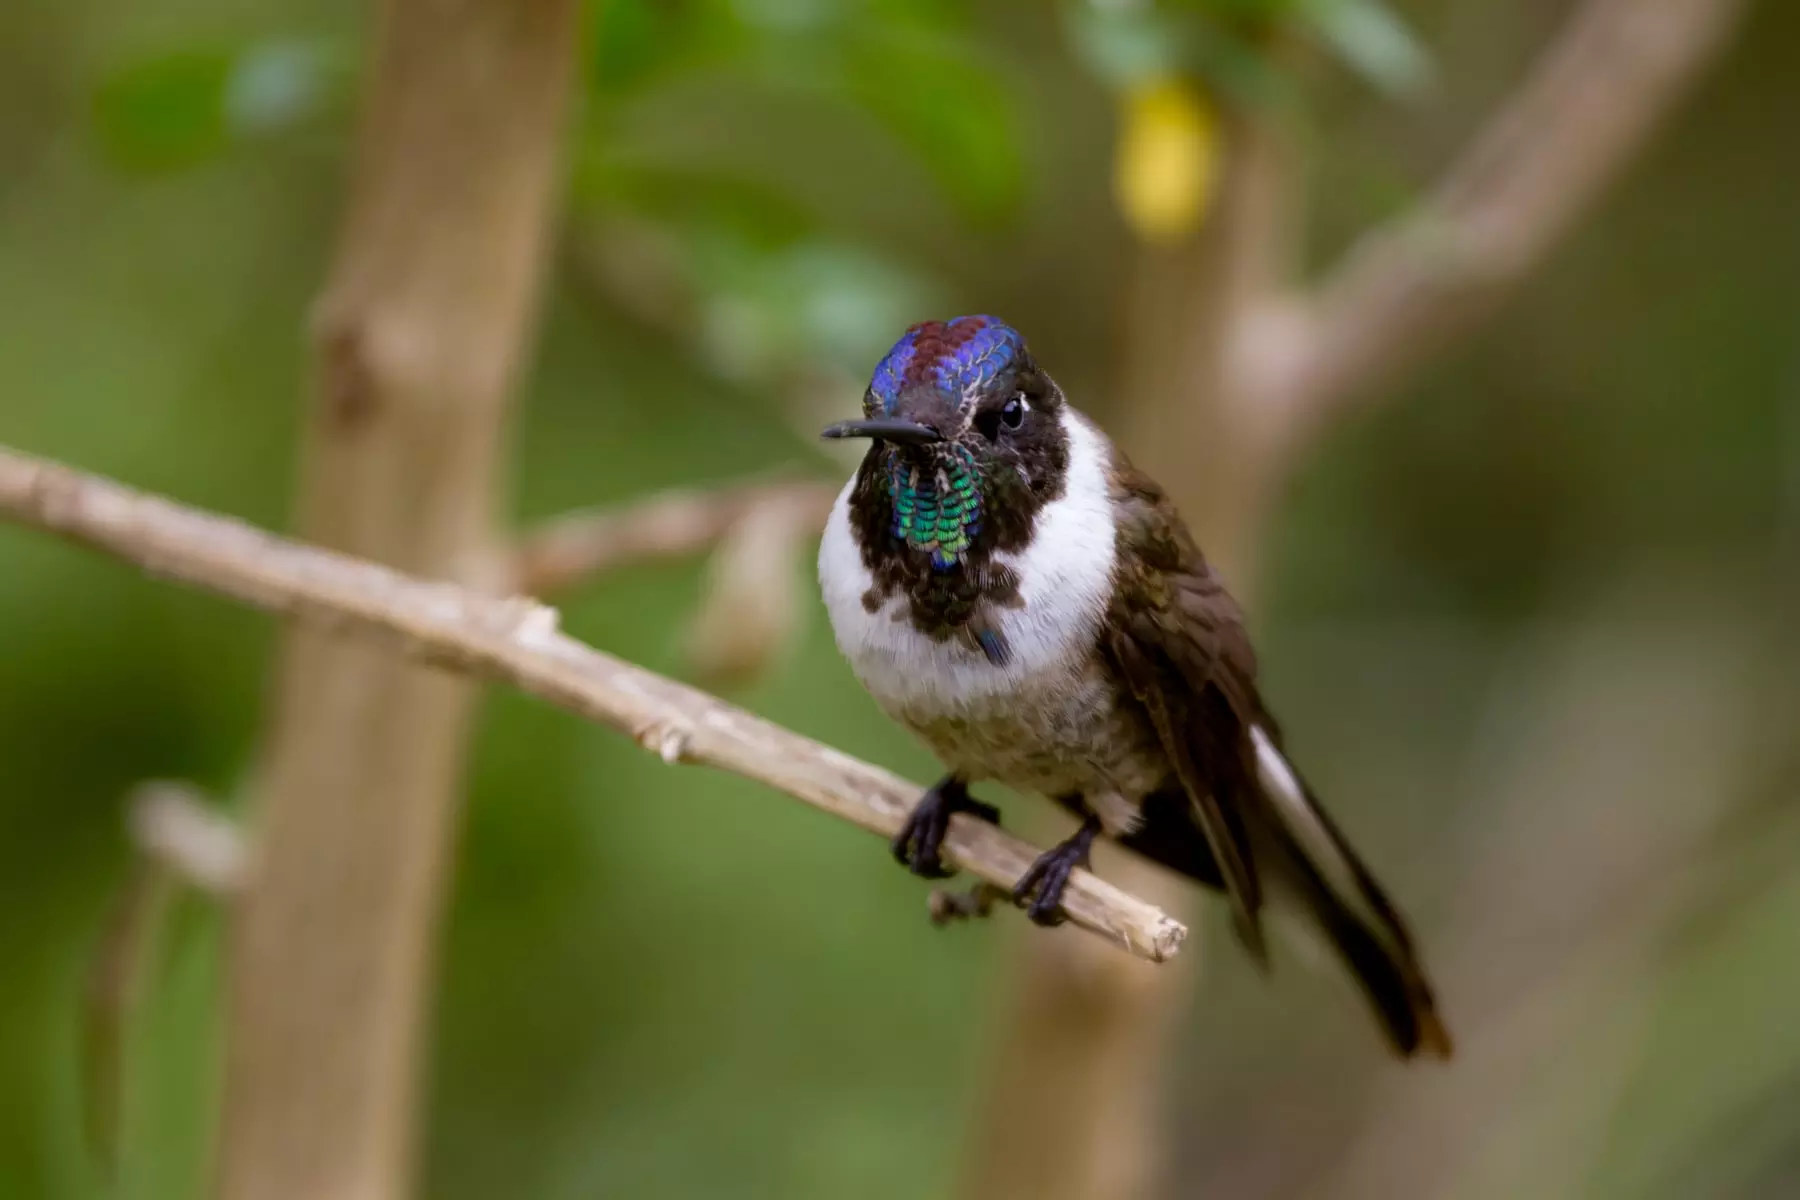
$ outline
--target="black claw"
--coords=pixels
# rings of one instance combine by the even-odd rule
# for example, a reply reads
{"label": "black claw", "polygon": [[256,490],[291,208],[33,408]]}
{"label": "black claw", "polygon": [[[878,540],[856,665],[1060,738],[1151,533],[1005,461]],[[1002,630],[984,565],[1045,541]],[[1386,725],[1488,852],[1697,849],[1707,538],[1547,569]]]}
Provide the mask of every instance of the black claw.
{"label": "black claw", "polygon": [[1038,857],[1014,887],[1014,902],[1026,905],[1026,916],[1037,925],[1051,927],[1062,924],[1067,918],[1061,906],[1061,900],[1071,874],[1076,868],[1088,866],[1092,846],[1101,828],[1098,819],[1090,817],[1074,835]]}
{"label": "black claw", "polygon": [[941,848],[953,814],[963,812],[997,825],[1000,813],[994,806],[974,800],[968,793],[966,783],[950,775],[928,790],[915,807],[891,845],[895,859],[915,874],[925,878],[940,879],[951,877],[955,872],[946,868],[941,859]]}

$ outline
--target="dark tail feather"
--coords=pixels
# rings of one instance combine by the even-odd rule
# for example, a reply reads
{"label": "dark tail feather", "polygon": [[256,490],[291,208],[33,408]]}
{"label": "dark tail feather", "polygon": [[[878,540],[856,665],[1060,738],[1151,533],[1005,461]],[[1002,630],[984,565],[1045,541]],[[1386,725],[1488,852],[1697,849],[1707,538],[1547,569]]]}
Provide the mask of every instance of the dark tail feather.
{"label": "dark tail feather", "polygon": [[1408,946],[1386,944],[1323,887],[1307,887],[1309,905],[1338,953],[1368,999],[1392,1047],[1405,1059],[1421,1054],[1448,1060],[1454,1050],[1451,1039],[1436,1010],[1433,994]]}
{"label": "dark tail feather", "polygon": [[1259,779],[1279,836],[1292,861],[1300,898],[1321,926],[1372,1005],[1392,1045],[1403,1058],[1423,1054],[1446,1059],[1452,1055],[1452,1040],[1436,1010],[1435,1001],[1403,919],[1268,734],[1257,728],[1253,730]]}

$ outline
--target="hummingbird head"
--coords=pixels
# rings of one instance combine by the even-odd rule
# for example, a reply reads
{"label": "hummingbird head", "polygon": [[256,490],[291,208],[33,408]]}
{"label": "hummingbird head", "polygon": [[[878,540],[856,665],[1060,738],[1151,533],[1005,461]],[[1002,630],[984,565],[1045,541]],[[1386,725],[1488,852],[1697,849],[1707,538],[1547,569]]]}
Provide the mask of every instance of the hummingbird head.
{"label": "hummingbird head", "polygon": [[951,570],[981,546],[1012,549],[1028,541],[1035,512],[1060,492],[1069,454],[1061,391],[1038,367],[1020,333],[989,315],[912,325],[879,363],[863,399],[864,419],[835,424],[822,432],[825,438],[870,438],[873,443],[864,461],[863,478],[879,481],[891,510],[890,549],[927,556],[934,570]]}

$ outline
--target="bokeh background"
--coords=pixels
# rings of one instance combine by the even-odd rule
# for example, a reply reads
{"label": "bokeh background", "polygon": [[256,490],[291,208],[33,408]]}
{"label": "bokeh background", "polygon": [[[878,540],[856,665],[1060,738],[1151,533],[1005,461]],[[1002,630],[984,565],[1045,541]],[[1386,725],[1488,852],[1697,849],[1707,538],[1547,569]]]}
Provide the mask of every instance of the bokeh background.
{"label": "bokeh background", "polygon": [[[1800,1195],[1800,370],[1800,9],[1767,1],[1685,105],[1540,273],[1472,338],[1311,447],[1274,503],[1252,612],[1272,699],[1311,778],[1414,917],[1466,1054],[1447,1071],[1388,1063],[1350,992],[1291,956],[1264,982],[1203,916],[1191,1009],[1168,1053],[1170,1196],[1760,1197]],[[1198,81],[1180,121],[1207,123],[1212,92],[1279,106],[1307,155],[1309,258],[1329,262],[1360,229],[1412,202],[1567,13],[1561,0],[1318,1],[1297,65],[1230,34],[1251,0],[1210,4],[1179,56],[1145,4],[610,0],[591,14],[542,329],[516,412],[510,469],[518,519],[770,472],[841,474],[811,432],[856,404],[866,371],[907,322],[965,311],[1004,314],[1082,406],[1107,421],[1133,264],[1154,231],[1120,202],[1114,171],[1154,76]],[[431,1197],[935,1197],[953,1193],[1024,923],[932,930],[920,887],[871,838],[739,779],[665,767],[624,739],[498,690],[483,705],[435,991],[421,1189]],[[304,326],[340,217],[368,30],[364,5],[276,0],[66,1],[0,7],[0,441],[276,528],[287,525],[308,369]],[[127,1038],[117,1163],[95,1150],[84,996],[108,915],[132,868],[122,802],[144,778],[183,778],[241,805],[268,677],[273,623],[25,531],[0,528],[0,1194],[22,1200],[201,1195],[218,1095],[222,916],[206,899],[178,902]],[[795,628],[751,679],[705,680],[761,714],[923,780],[930,760],[879,716],[837,657],[799,555]],[[565,600],[569,630],[655,669],[694,676],[688,622],[707,586],[699,560],[611,574]]]}

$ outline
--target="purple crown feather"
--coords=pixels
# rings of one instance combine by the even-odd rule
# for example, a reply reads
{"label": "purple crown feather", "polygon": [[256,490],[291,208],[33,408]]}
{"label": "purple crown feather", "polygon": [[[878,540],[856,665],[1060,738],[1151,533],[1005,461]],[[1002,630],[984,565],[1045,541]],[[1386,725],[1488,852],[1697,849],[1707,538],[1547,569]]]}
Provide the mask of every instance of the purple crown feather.
{"label": "purple crown feather", "polygon": [[1000,320],[986,315],[961,316],[946,322],[925,322],[911,326],[876,367],[869,389],[880,412],[891,414],[903,389],[927,382],[956,400],[961,408],[1018,358],[1025,348],[1021,334]]}

